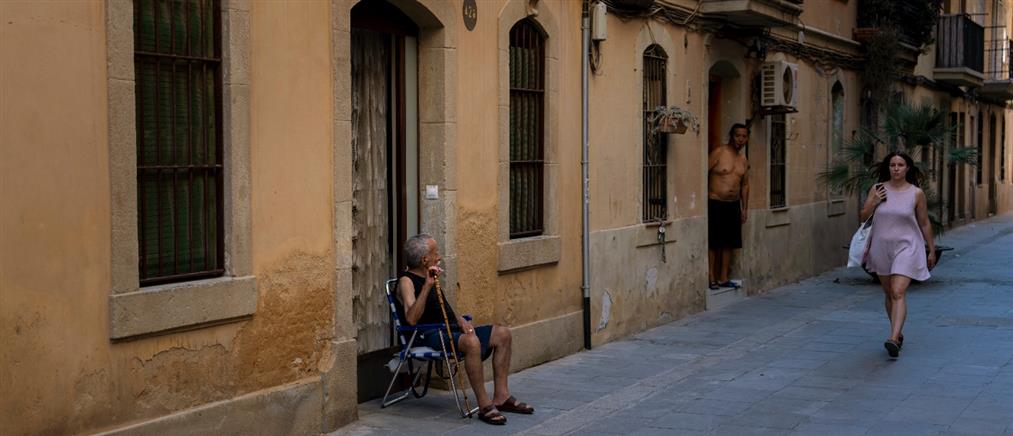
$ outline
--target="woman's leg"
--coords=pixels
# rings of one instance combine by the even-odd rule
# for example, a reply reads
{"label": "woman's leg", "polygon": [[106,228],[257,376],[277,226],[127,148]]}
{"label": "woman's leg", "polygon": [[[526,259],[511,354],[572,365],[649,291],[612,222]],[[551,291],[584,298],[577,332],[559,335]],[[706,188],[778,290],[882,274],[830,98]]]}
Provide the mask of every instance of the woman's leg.
{"label": "woman's leg", "polygon": [[891,314],[890,318],[891,322],[891,334],[890,339],[894,341],[899,341],[906,318],[906,291],[911,281],[909,277],[898,275],[893,275],[890,282]]}
{"label": "woman's leg", "polygon": [[879,275],[879,280],[884,293],[884,302],[885,310],[889,320],[892,322],[892,310],[891,287],[891,276]]}

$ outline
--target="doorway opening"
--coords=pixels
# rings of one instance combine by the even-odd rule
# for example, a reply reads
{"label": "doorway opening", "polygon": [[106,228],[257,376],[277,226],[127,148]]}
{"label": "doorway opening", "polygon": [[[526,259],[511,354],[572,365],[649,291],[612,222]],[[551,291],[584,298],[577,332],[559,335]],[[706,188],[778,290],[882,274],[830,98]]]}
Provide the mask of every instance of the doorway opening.
{"label": "doorway opening", "polygon": [[726,133],[733,123],[744,123],[741,112],[742,105],[741,92],[741,75],[734,65],[726,61],[719,61],[712,66],[709,72],[708,91],[708,152],[727,141]]}
{"label": "doorway opening", "polygon": [[384,286],[386,280],[405,268],[402,247],[407,238],[419,230],[418,140],[418,25],[398,8],[384,0],[365,0],[351,9],[351,29],[352,191],[353,260],[352,266],[353,321],[356,327],[358,352],[358,401],[363,401],[382,396],[389,375],[383,365],[390,359],[395,343]]}

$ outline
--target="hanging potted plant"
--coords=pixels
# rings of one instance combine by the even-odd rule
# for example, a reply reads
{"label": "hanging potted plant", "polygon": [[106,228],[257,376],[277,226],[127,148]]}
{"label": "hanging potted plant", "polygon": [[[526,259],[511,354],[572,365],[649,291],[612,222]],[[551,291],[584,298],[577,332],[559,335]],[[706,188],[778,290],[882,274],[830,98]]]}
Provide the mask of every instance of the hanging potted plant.
{"label": "hanging potted plant", "polygon": [[699,133],[699,123],[696,117],[692,113],[677,106],[658,106],[654,111],[653,115],[650,121],[654,131],[661,133],[668,133],[683,134],[691,127],[695,133]]}

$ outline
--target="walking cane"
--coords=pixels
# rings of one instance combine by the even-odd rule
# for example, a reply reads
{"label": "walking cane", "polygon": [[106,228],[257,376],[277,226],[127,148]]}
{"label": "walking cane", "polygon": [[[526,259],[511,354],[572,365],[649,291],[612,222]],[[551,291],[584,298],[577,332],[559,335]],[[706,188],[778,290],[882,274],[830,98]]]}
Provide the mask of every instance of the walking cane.
{"label": "walking cane", "polygon": [[449,320],[445,309],[444,298],[440,284],[439,279],[435,277],[435,288],[439,304],[445,324],[447,332],[454,363],[454,374],[457,378],[457,383],[461,388],[463,394],[465,407],[467,411],[466,417],[471,417],[472,410],[469,403],[466,389],[460,379],[460,363],[457,355]]}

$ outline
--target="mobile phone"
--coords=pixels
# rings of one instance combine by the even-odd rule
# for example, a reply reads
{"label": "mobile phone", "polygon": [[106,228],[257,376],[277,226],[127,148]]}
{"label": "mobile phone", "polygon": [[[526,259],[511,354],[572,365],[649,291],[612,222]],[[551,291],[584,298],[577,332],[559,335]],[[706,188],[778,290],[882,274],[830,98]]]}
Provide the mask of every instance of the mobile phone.
{"label": "mobile phone", "polygon": [[[875,186],[875,187],[877,191],[881,188],[882,188],[884,184],[882,183],[877,183]],[[887,201],[887,197],[884,195],[883,199],[882,197],[882,202],[886,202]]]}

